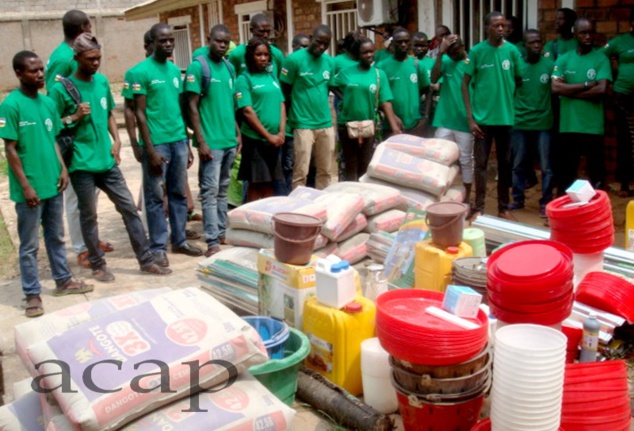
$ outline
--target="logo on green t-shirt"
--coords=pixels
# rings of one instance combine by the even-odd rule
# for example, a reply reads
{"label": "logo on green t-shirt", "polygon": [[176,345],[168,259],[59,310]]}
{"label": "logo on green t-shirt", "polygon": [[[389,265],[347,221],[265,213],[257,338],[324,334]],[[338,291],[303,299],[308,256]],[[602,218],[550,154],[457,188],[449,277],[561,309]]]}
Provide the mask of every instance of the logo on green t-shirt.
{"label": "logo on green t-shirt", "polygon": [[510,61],[508,60],[504,60],[502,63],[502,68],[505,70],[509,70],[510,68]]}
{"label": "logo on green t-shirt", "polygon": [[322,75],[325,80],[329,80],[330,78],[330,71],[326,70],[324,70]]}
{"label": "logo on green t-shirt", "polygon": [[413,83],[417,83],[418,81],[418,77],[416,73],[414,73],[410,75],[410,81]]}
{"label": "logo on green t-shirt", "polygon": [[592,80],[596,78],[596,70],[592,68],[587,71],[587,77]]}
{"label": "logo on green t-shirt", "polygon": [[540,82],[543,84],[549,83],[550,77],[549,75],[544,73],[540,77]]}
{"label": "logo on green t-shirt", "polygon": [[48,131],[50,132],[52,130],[53,126],[52,120],[49,118],[48,117],[45,121],[45,123],[47,130]]}
{"label": "logo on green t-shirt", "polygon": [[179,88],[180,84],[180,80],[178,78],[174,77],[173,79],[173,83],[175,87],[175,88]]}
{"label": "logo on green t-shirt", "polygon": [[100,101],[101,106],[104,110],[107,109],[107,101],[105,97],[102,97]]}
{"label": "logo on green t-shirt", "polygon": [[376,94],[376,86],[375,84],[371,84],[369,87],[369,91],[374,94],[375,92]]}

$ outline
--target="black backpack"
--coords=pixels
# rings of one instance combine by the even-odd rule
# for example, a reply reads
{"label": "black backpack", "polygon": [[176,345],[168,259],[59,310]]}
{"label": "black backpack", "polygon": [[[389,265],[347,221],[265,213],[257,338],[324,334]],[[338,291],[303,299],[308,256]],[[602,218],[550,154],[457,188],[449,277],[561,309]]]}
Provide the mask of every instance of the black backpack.
{"label": "black backpack", "polygon": [[[201,100],[208,92],[211,80],[211,71],[208,63],[206,60],[205,56],[202,55],[195,58],[194,61],[198,61],[201,65],[202,69],[202,76],[199,103],[200,105]],[[179,103],[183,119],[185,123],[186,127],[193,130],[193,125],[189,110],[189,99],[186,91],[183,91],[179,96]],[[223,60],[233,80],[235,77],[227,60],[224,57]]]}

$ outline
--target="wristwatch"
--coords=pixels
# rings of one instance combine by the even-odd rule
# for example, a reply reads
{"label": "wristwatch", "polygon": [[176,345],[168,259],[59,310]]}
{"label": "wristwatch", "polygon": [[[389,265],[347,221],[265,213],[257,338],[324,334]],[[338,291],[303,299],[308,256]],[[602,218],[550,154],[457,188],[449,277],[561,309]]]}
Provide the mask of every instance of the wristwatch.
{"label": "wristwatch", "polygon": [[65,125],[69,126],[73,124],[73,122],[71,116],[66,116],[68,117],[64,117],[63,122]]}
{"label": "wristwatch", "polygon": [[584,87],[587,88],[589,87],[587,86],[589,86],[587,81],[584,82]]}

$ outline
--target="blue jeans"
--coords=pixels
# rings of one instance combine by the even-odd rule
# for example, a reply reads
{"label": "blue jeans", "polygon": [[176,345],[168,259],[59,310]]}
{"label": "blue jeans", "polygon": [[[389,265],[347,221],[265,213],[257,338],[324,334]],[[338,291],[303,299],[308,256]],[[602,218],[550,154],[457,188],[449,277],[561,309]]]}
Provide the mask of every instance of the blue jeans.
{"label": "blue jeans", "polygon": [[150,243],[150,248],[153,253],[167,251],[168,228],[163,208],[163,187],[167,196],[172,247],[180,247],[186,244],[187,201],[186,190],[188,155],[189,151],[187,139],[157,146],[153,148],[169,162],[163,165],[162,175],[153,175],[150,169],[147,154],[144,153],[142,161],[144,194]]}
{"label": "blue jeans", "polygon": [[540,164],[542,176],[542,197],[539,201],[540,206],[546,206],[553,198],[553,174],[551,158],[551,135],[550,131],[535,131],[513,130],[512,135],[512,158],[513,162],[512,175],[512,193],[514,202],[518,204],[524,204],[524,191],[527,172],[533,169],[532,162],[532,155],[536,146]]}
{"label": "blue jeans", "polygon": [[211,150],[213,158],[208,161],[200,163],[199,170],[199,182],[200,192],[202,199],[202,211],[204,230],[206,242],[209,247],[219,246],[219,237],[225,237],[227,213],[227,193],[230,181],[230,171],[236,155],[237,147],[220,150]]}
{"label": "blue jeans", "polygon": [[116,209],[121,215],[133,249],[140,266],[144,267],[153,263],[154,259],[150,252],[145,231],[133,198],[127,186],[124,178],[118,166],[114,166],[113,168],[105,172],[96,173],[83,171],[76,171],[71,174],[71,180],[78,198],[78,206],[80,214],[80,222],[83,239],[89,252],[89,261],[93,270],[101,268],[106,263],[103,257],[104,253],[99,247],[99,239],[97,217],[97,203],[96,188],[101,189],[114,204]]}
{"label": "blue jeans", "polygon": [[18,222],[18,233],[20,241],[19,252],[19,262],[23,291],[25,295],[40,294],[41,290],[41,285],[38,278],[38,265],[37,256],[39,248],[39,225],[43,227],[44,241],[53,278],[58,286],[69,280],[72,276],[67,264],[66,251],[64,241],[63,212],[64,206],[62,193],[48,199],[41,200],[37,207],[31,208],[25,203],[15,203]]}

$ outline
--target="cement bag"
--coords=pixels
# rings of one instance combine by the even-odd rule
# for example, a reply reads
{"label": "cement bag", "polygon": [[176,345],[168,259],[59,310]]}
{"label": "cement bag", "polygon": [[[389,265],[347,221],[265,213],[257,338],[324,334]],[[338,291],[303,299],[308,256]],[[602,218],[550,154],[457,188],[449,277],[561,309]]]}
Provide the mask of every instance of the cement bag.
{"label": "cement bag", "polygon": [[360,233],[345,241],[338,244],[339,252],[338,257],[353,264],[357,263],[362,260],[367,256],[367,246],[366,244],[369,238],[369,234],[365,233]]}
{"label": "cement bag", "polygon": [[331,242],[324,247],[314,252],[314,255],[320,258],[324,258],[331,254],[338,255],[336,254],[340,252],[339,251],[337,243]]}
{"label": "cement bag", "polygon": [[449,167],[448,182],[450,186],[454,184],[458,178],[459,177],[460,169],[458,165],[453,165]]}
{"label": "cement bag", "polygon": [[79,304],[46,314],[39,318],[15,326],[14,330],[16,351],[32,376],[36,376],[37,372],[29,366],[30,362],[26,352],[28,347],[40,341],[47,340],[54,336],[83,323],[139,304],[150,300],[155,297],[170,291],[170,287],[160,288],[128,293],[107,298]]}
{"label": "cement bag", "polygon": [[199,409],[206,412],[183,412],[190,408],[191,402],[189,398],[178,401],[153,412],[122,428],[121,431],[182,431],[241,431],[254,430],[279,431],[292,430],[295,411],[280,401],[265,387],[247,372],[240,375],[235,383],[229,386],[224,384],[210,390],[210,393],[205,392],[197,394]]}
{"label": "cement bag", "polygon": [[434,138],[428,139],[410,135],[401,134],[392,136],[382,143],[390,148],[418,157],[433,161],[442,165],[449,166],[455,163],[459,158],[459,147],[455,142],[447,140]]}
{"label": "cement bag", "polygon": [[373,157],[368,169],[367,174],[372,177],[408,187],[428,192],[435,196],[439,196],[443,194],[449,186],[449,168],[444,165],[404,153],[390,148],[380,144],[376,149]]}
{"label": "cement bag", "polygon": [[78,431],[82,430],[78,426],[74,425],[68,420],[52,395],[48,397],[41,393],[40,398],[42,410],[46,425],[46,431]]}
{"label": "cement bag", "polygon": [[327,192],[340,192],[360,195],[364,201],[364,206],[363,213],[366,215],[374,215],[395,207],[402,203],[402,199],[398,190],[391,187],[381,186],[374,184],[367,184],[356,182],[340,182],[332,185],[323,190]]}
{"label": "cement bag", "polygon": [[[267,352],[258,333],[247,323],[211,296],[194,287],[163,294],[147,302],[86,322],[48,340],[39,342],[28,349],[27,354],[33,364],[40,364],[39,371],[43,387],[54,388],[53,395],[71,423],[80,426],[83,431],[107,431],[117,429],[129,422],[162,406],[196,392],[219,384],[252,366],[268,360]],[[68,375],[62,374],[60,363],[66,364]],[[71,390],[62,390],[62,382]],[[168,389],[163,390],[162,384],[169,385]]]}
{"label": "cement bag", "polygon": [[16,399],[12,402],[6,405],[0,407],[0,430],[5,431],[44,431],[43,423],[44,423],[40,401],[40,396],[37,392],[31,391],[26,394]]}
{"label": "cement bag", "polygon": [[[263,248],[274,249],[274,235],[243,229],[236,229],[230,228],[226,230],[225,239],[225,243],[235,246],[255,248],[258,249]],[[323,235],[321,234],[317,236],[315,243],[315,250],[323,247],[328,243],[328,239]]]}
{"label": "cement bag", "polygon": [[344,231],[339,238],[339,243],[346,240],[360,232],[361,232],[368,226],[368,221],[365,215],[361,213],[357,216],[354,220]]}
{"label": "cement bag", "polygon": [[366,227],[365,232],[372,233],[380,231],[391,232],[397,231],[405,219],[406,214],[404,211],[393,209],[380,214],[375,215],[368,218],[368,226]]}
{"label": "cement bag", "polygon": [[333,192],[327,192],[319,191],[306,187],[298,187],[288,196],[293,197],[300,197],[311,200],[324,206],[327,210],[327,219],[322,227],[322,234],[332,241],[337,241],[347,227],[364,208],[365,202],[361,196],[353,193]]}
{"label": "cement bag", "polygon": [[440,199],[441,202],[449,201],[458,202],[464,202],[465,197],[466,193],[464,186],[460,185],[455,185],[450,187],[447,191]]}
{"label": "cement bag", "polygon": [[396,234],[389,233],[382,231],[370,234],[369,238],[366,244],[367,248],[368,256],[378,263],[383,263],[392,247],[395,240]]}
{"label": "cement bag", "polygon": [[370,177],[366,174],[359,178],[361,182],[374,184],[387,185],[399,190],[403,199],[403,203],[396,208],[406,212],[409,208],[413,208],[421,210],[425,210],[430,205],[438,201],[436,197],[429,194],[423,191],[389,183],[385,181]]}
{"label": "cement bag", "polygon": [[269,234],[273,234],[272,225],[272,219],[273,215],[279,212],[290,212],[311,215],[325,222],[327,215],[326,208],[322,205],[309,200],[282,196],[278,197],[270,197],[245,204],[228,212],[228,219],[229,227],[250,230]]}

